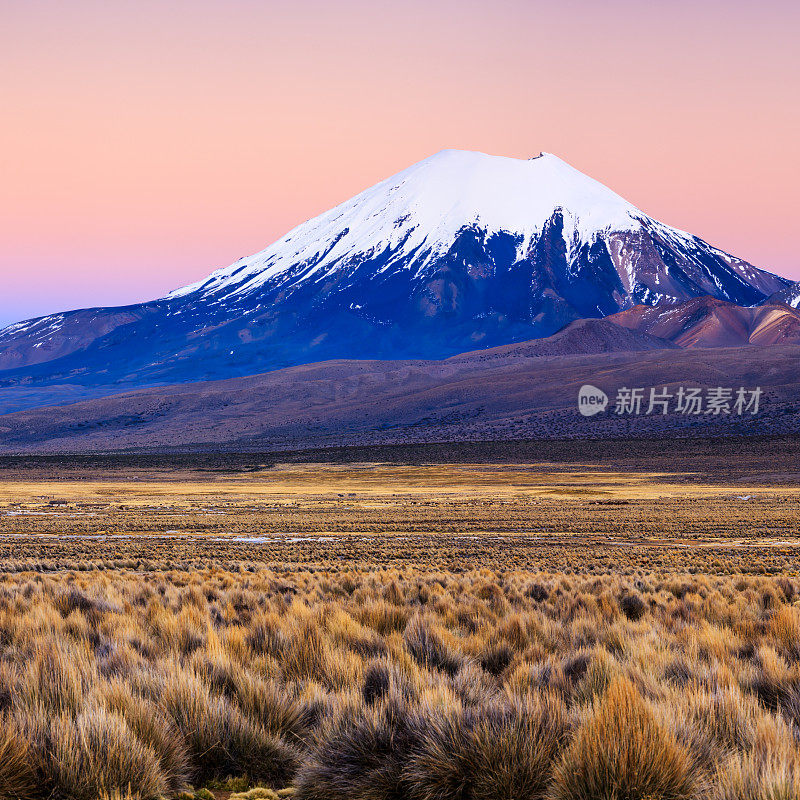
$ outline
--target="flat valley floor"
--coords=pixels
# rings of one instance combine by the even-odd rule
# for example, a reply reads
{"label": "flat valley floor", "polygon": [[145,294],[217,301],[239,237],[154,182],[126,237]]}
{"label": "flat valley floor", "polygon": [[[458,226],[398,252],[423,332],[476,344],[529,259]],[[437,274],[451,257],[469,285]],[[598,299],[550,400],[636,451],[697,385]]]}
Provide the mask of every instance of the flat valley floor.
{"label": "flat valley floor", "polygon": [[221,798],[261,787],[249,796],[381,800],[489,800],[493,798],[717,798],[725,800],[800,796],[800,441],[784,439],[433,445],[275,454],[5,457],[0,464],[0,795],[12,797],[173,797],[205,787]]}
{"label": "flat valley floor", "polygon": [[800,447],[791,439],[706,443],[676,441],[631,443],[588,443],[560,453],[537,443],[543,459],[515,463],[513,445],[494,451],[470,446],[468,461],[437,463],[437,446],[353,451],[355,457],[391,455],[395,460],[343,462],[339,459],[302,462],[303,453],[244,456],[160,456],[3,459],[0,463],[0,562],[6,570],[59,571],[101,565],[140,571],[216,567],[371,569],[420,567],[552,570],[580,573],[620,571],[625,565],[685,569],[719,560],[731,572],[792,571],[800,543]]}

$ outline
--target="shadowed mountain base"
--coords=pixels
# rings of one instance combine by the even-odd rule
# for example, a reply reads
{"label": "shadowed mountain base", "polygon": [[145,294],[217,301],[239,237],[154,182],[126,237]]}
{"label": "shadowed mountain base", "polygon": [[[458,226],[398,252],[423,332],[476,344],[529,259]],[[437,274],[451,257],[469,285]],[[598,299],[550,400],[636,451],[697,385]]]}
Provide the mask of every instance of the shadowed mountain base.
{"label": "shadowed mountain base", "polygon": [[[251,377],[144,390],[65,406],[35,409],[0,416],[0,452],[71,452],[139,449],[210,449],[243,451],[423,442],[525,439],[622,438],[650,436],[777,435],[796,432],[800,426],[800,377],[797,373],[800,346],[665,350],[640,349],[634,352],[604,352],[562,357],[538,356],[536,342],[462,355],[445,361],[336,361],[291,368]],[[675,414],[648,413],[647,399],[638,414],[615,414],[614,398],[622,387],[664,390],[674,395],[679,387],[763,389],[758,414]],[[606,410],[590,418],[578,414],[577,397],[582,384],[593,384],[611,398]]]}

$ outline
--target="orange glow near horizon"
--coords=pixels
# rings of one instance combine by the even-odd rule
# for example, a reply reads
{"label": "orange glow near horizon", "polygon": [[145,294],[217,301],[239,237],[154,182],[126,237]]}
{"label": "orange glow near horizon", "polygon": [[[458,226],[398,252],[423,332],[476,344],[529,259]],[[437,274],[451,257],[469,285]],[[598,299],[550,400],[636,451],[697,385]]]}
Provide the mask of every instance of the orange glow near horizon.
{"label": "orange glow near horizon", "polygon": [[351,0],[130,2],[7,0],[0,5],[0,66],[4,75],[0,203],[0,323],[72,307],[117,304],[153,298],[266,246],[290,228],[442,148],[453,147],[521,157],[548,150],[607,185],[650,214],[769,270],[800,280],[795,238],[800,176],[797,32],[800,22],[799,4],[775,0],[639,3],[626,0],[561,2],[413,0],[404,4]]}

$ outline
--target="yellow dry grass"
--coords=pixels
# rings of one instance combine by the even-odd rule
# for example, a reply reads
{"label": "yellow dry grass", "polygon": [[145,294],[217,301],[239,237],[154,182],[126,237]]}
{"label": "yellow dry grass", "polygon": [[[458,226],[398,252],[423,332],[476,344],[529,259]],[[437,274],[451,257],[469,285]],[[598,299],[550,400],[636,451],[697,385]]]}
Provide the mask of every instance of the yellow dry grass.
{"label": "yellow dry grass", "polygon": [[[663,498],[685,499],[773,494],[775,489],[760,484],[743,482],[727,485],[706,481],[691,473],[617,472],[588,465],[585,469],[553,469],[551,465],[403,465],[367,463],[343,465],[278,465],[261,471],[219,476],[212,481],[196,473],[156,474],[143,470],[122,479],[34,480],[0,476],[0,503],[24,502],[28,498],[71,499],[78,497],[87,502],[113,501],[142,506],[155,502],[186,500],[248,501],[262,499],[291,501],[299,499],[332,500],[343,494],[353,494],[365,502],[395,497],[422,497],[433,500],[456,499],[588,499],[652,500]],[[800,495],[800,486],[789,486],[781,489],[786,495]]]}
{"label": "yellow dry grass", "polygon": [[701,800],[771,800],[797,797],[800,784],[800,575],[798,563],[800,500],[795,486],[692,481],[688,475],[535,465],[373,465],[287,465],[244,474],[125,472],[66,481],[8,474],[0,478],[0,798],[172,798],[192,787],[262,787],[250,797],[294,796],[299,800]]}

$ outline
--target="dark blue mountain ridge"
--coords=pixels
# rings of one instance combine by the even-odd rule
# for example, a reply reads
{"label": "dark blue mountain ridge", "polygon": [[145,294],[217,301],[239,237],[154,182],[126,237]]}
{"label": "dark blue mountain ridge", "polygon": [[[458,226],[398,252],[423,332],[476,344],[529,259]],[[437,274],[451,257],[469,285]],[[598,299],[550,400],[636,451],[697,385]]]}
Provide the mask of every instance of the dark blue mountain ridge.
{"label": "dark blue mountain ridge", "polygon": [[610,190],[550,154],[526,161],[460,151],[442,151],[295,229],[267,249],[158,300],[125,307],[76,310],[11,325],[0,331],[0,392],[13,390],[23,407],[63,401],[73,386],[80,395],[100,396],[139,387],[249,375],[300,364],[339,358],[445,358],[458,353],[548,336],[575,319],[602,317],[639,305],[679,302],[705,295],[749,307],[789,288],[792,282],[759,269],[692,236],[650,218]]}

